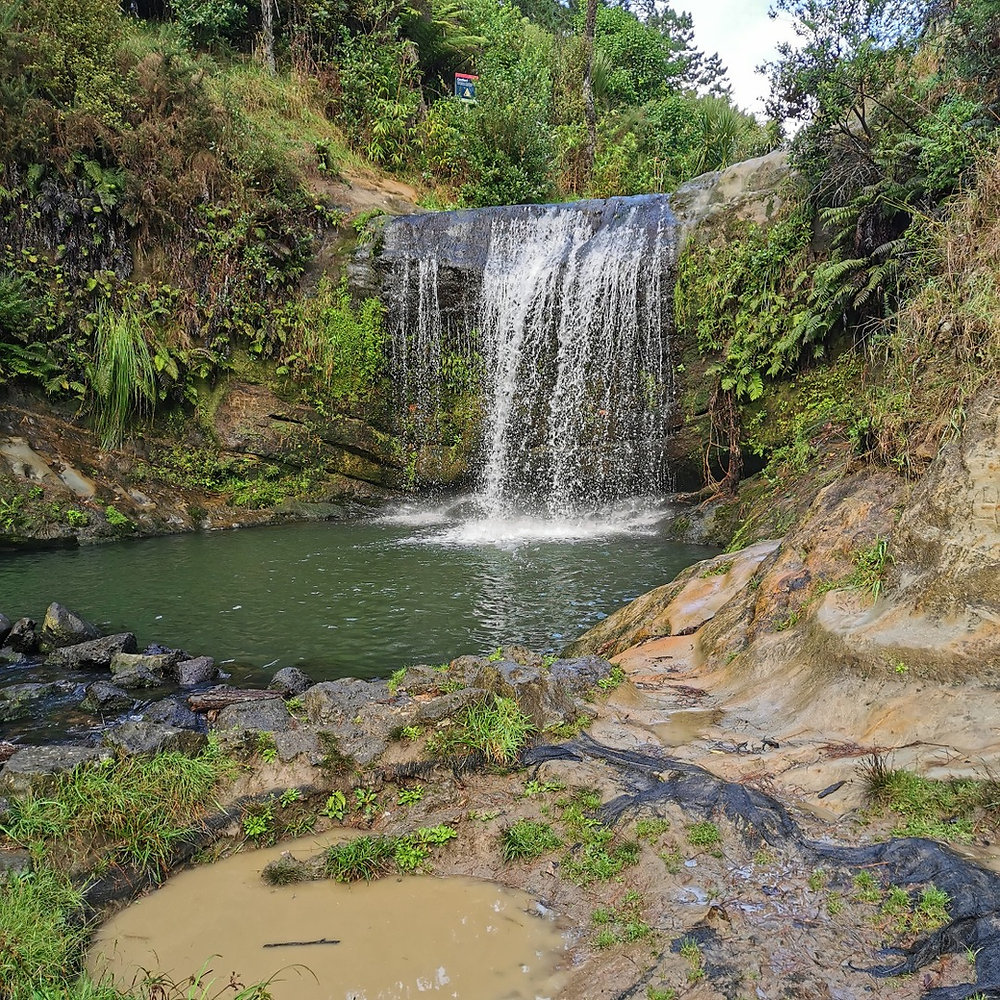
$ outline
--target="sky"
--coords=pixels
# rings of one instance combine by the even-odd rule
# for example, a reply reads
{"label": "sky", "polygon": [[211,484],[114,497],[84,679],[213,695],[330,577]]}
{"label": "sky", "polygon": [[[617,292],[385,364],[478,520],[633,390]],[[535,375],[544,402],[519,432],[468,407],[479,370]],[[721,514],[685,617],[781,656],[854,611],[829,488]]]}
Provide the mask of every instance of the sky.
{"label": "sky", "polygon": [[717,52],[728,69],[735,103],[762,118],[764,114],[764,100],[769,90],[766,78],[755,72],[756,66],[774,56],[777,42],[794,38],[790,23],[786,20],[773,20],[768,17],[769,0],[682,0],[673,4],[675,9],[688,11],[693,17],[695,46],[708,53]]}

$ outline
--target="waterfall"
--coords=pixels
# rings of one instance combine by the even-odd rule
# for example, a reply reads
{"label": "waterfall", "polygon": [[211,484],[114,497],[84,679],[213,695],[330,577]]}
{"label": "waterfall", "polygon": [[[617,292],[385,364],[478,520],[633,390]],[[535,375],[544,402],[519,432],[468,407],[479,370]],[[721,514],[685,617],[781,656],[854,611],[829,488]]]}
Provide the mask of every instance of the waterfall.
{"label": "waterfall", "polygon": [[516,206],[402,217],[387,224],[379,254],[390,337],[392,374],[411,422],[431,432],[440,411],[442,388],[457,358],[479,371],[484,412],[479,502],[486,513],[496,516],[527,504],[561,516],[626,497],[662,495],[670,475],[662,455],[673,389],[669,336],[670,299],[675,252],[673,219],[665,196],[643,196],[544,206]]}

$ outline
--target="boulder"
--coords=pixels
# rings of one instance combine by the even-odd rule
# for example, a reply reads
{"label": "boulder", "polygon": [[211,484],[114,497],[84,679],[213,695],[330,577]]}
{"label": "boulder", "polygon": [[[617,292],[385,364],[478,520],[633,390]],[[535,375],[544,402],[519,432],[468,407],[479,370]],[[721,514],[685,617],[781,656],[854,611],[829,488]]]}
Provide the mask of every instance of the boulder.
{"label": "boulder", "polygon": [[366,681],[353,678],[342,678],[337,680],[318,683],[306,690],[302,696],[304,709],[310,722],[322,724],[335,719],[354,718],[364,706],[376,701],[388,699],[388,684],[383,681]]}
{"label": "boulder", "polygon": [[0,646],[3,646],[12,628],[12,622],[8,617],[1,613],[0,614]]}
{"label": "boulder", "polygon": [[46,611],[41,631],[40,640],[42,649],[48,651],[54,649],[73,645],[100,638],[102,634],[98,628],[61,604],[53,602]]}
{"label": "boulder", "polygon": [[134,633],[120,633],[66,647],[59,648],[50,653],[46,661],[49,666],[55,666],[71,669],[98,668],[109,668],[112,660],[118,653],[134,653],[137,647]]}
{"label": "boulder", "polygon": [[270,690],[276,691],[284,697],[298,696],[304,693],[313,683],[312,679],[301,669],[294,667],[285,667],[276,672],[268,686]]}
{"label": "boulder", "polygon": [[138,671],[158,678],[161,683],[165,680],[177,661],[172,654],[155,654],[128,652],[120,652],[113,656],[110,663],[111,673],[116,676]]}
{"label": "boulder", "polygon": [[70,771],[83,764],[112,758],[114,753],[107,748],[97,748],[85,746],[64,745],[51,746],[25,747],[13,755],[0,770],[0,791],[17,796],[33,791],[43,790],[51,785],[55,776]]}
{"label": "boulder", "polygon": [[541,730],[551,723],[564,721],[566,716],[574,714],[573,701],[558,683],[553,683],[550,675],[539,666],[527,665],[508,659],[483,663],[472,679],[472,684],[499,696],[515,700],[523,712],[529,716],[536,727]]}
{"label": "boulder", "polygon": [[59,685],[55,683],[23,683],[8,686],[0,690],[0,722],[10,721],[26,717],[31,714],[34,703],[52,694],[59,689]]}
{"label": "boulder", "polygon": [[121,750],[130,755],[143,754],[151,754],[169,751],[179,751],[190,754],[197,753],[205,744],[206,738],[205,734],[182,728],[174,727],[146,720],[126,722],[106,732],[103,739],[104,744]]}
{"label": "boulder", "polygon": [[460,690],[442,695],[420,704],[413,716],[413,721],[417,724],[432,724],[454,715],[465,708],[486,698],[489,692],[481,688],[464,688]]}
{"label": "boulder", "polygon": [[277,696],[270,699],[261,699],[233,704],[221,710],[216,717],[214,728],[221,729],[241,729],[271,732],[278,732],[291,729],[295,721],[288,711],[283,699]]}
{"label": "boulder", "polygon": [[585,655],[580,657],[559,659],[552,663],[548,672],[549,684],[558,689],[559,693],[571,696],[581,695],[593,689],[600,680],[608,676],[614,667],[607,659],[594,655]]}
{"label": "boulder", "polygon": [[340,758],[354,761],[361,768],[369,767],[377,761],[387,749],[394,733],[398,730],[401,718],[385,706],[374,703],[362,707],[355,717],[334,719],[324,726],[322,731],[335,739],[338,754]]}
{"label": "boulder", "polygon": [[36,623],[32,619],[25,617],[14,622],[9,631],[6,641],[6,647],[10,649],[15,653],[23,655],[29,655],[38,651],[38,638],[36,632]]}
{"label": "boulder", "polygon": [[122,688],[106,681],[98,680],[87,686],[84,699],[80,702],[80,708],[84,711],[94,714],[107,714],[124,712],[134,708],[135,700]]}
{"label": "boulder", "polygon": [[213,658],[206,656],[200,656],[181,660],[173,668],[176,681],[180,687],[191,687],[214,680],[220,675]]}
{"label": "boulder", "polygon": [[[399,685],[399,689],[413,695],[423,694],[440,691],[442,686],[449,678],[449,674],[432,666],[424,664],[407,667],[405,675]],[[458,677],[465,677],[462,673]]]}
{"label": "boulder", "polygon": [[202,730],[204,726],[204,718],[196,713],[176,698],[168,697],[153,703],[147,707],[143,713],[144,720],[163,724],[170,727],[183,729]]}

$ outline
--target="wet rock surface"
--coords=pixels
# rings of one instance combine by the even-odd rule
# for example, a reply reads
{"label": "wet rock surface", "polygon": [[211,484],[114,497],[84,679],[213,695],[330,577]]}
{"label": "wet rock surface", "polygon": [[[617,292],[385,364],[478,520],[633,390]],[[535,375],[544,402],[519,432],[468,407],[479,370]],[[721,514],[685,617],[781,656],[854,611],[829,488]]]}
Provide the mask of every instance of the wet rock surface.
{"label": "wet rock surface", "polygon": [[41,630],[40,638],[42,649],[53,649],[76,644],[100,638],[102,633],[96,626],[58,603],[53,602],[46,611]]}

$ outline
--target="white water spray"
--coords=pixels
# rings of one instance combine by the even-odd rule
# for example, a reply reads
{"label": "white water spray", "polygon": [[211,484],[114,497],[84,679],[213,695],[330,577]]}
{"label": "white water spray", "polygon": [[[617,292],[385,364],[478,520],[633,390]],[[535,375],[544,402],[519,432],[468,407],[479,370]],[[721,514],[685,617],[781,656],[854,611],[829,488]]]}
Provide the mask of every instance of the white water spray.
{"label": "white water spray", "polygon": [[675,250],[673,220],[665,197],[641,197],[548,206],[518,206],[397,219],[400,234],[387,229],[393,372],[411,411],[432,416],[439,406],[443,358],[459,356],[480,367],[485,408],[481,474],[476,497],[487,520],[509,518],[531,507],[564,524],[578,524],[584,512],[629,497],[663,495],[670,473],[662,456],[673,387],[669,338],[669,302]]}

